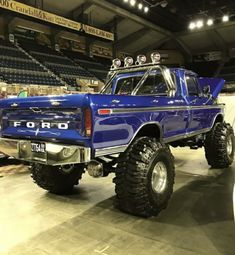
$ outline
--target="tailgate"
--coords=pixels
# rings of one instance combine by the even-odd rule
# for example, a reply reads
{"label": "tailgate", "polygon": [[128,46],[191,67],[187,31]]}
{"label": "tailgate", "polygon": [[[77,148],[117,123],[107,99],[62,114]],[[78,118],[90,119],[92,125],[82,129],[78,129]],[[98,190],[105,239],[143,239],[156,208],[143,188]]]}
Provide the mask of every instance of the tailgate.
{"label": "tailgate", "polygon": [[67,141],[65,143],[82,144],[88,139],[84,136],[83,117],[83,108],[85,108],[88,102],[84,103],[85,95],[78,95],[74,96],[69,96],[53,98],[53,102],[59,103],[60,107],[52,107],[51,101],[49,97],[44,97],[21,99],[5,100],[5,104],[12,105],[17,103],[17,107],[14,109],[7,108],[2,110],[1,136],[9,138],[21,138],[35,140]]}

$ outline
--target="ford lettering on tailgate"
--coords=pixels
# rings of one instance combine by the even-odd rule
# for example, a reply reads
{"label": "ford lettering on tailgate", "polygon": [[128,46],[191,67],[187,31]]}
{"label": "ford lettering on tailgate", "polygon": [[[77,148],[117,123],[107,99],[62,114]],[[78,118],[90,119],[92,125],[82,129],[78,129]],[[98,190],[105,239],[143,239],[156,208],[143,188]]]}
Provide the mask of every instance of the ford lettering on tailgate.
{"label": "ford lettering on tailgate", "polygon": [[26,121],[15,121],[8,123],[11,125],[9,126],[18,127],[35,128],[40,128],[51,129],[53,128],[58,129],[65,130],[69,129],[69,124],[65,122],[64,123],[48,122]]}

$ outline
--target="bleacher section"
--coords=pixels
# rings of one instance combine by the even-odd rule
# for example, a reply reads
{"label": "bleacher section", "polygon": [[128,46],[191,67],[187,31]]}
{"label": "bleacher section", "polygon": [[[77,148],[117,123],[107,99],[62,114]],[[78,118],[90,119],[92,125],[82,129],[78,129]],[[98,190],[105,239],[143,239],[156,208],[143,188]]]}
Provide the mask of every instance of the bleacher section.
{"label": "bleacher section", "polygon": [[91,73],[92,73],[98,78],[103,81],[105,81],[108,72],[110,67],[110,64],[109,66],[102,64],[95,59],[85,55],[83,53],[71,51],[65,50],[67,51],[63,51],[65,55],[66,55],[76,63],[79,65],[83,67]]}
{"label": "bleacher section", "polygon": [[0,79],[5,82],[9,84],[22,84],[26,85],[28,84],[37,85],[41,85],[64,86],[64,84],[58,79],[50,73],[42,66],[38,63],[32,59],[18,47],[9,42],[5,41],[1,39],[0,42]]}
{"label": "bleacher section", "polygon": [[46,46],[42,46],[28,41],[23,40],[25,41],[20,41],[20,44],[27,52],[44,65],[54,73],[56,74],[71,87],[79,87],[79,84],[77,84],[77,80],[78,78],[82,79],[86,79],[97,80],[97,78],[86,70],[80,66],[76,64],[70,59],[66,56],[61,53]]}
{"label": "bleacher section", "polygon": [[93,58],[99,63],[100,63],[107,68],[110,69],[110,68],[112,64],[112,60],[104,57],[98,56],[94,56]]}

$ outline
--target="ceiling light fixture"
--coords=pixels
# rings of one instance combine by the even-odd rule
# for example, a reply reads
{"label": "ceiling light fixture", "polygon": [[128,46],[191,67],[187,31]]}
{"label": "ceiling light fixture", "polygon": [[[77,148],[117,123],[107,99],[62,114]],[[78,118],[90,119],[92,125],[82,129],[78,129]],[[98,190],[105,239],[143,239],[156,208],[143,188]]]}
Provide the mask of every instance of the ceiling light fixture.
{"label": "ceiling light fixture", "polygon": [[229,20],[229,16],[228,15],[224,15],[222,18],[223,23],[224,22],[228,22]]}
{"label": "ceiling light fixture", "polygon": [[212,26],[214,24],[214,20],[210,18],[210,19],[207,20],[207,24],[208,26]]}
{"label": "ceiling light fixture", "polygon": [[136,0],[130,0],[130,4],[131,6],[135,6],[136,2]]}
{"label": "ceiling light fixture", "polygon": [[190,30],[192,30],[196,28],[196,26],[195,22],[190,22],[189,27]]}
{"label": "ceiling light fixture", "polygon": [[147,13],[149,12],[149,7],[145,6],[147,7],[144,7],[144,12]]}
{"label": "ceiling light fixture", "polygon": [[196,23],[196,27],[199,29],[203,27],[204,23],[203,20],[198,20]]}
{"label": "ceiling light fixture", "polygon": [[138,4],[138,9],[141,10],[143,9],[143,4],[141,3]]}

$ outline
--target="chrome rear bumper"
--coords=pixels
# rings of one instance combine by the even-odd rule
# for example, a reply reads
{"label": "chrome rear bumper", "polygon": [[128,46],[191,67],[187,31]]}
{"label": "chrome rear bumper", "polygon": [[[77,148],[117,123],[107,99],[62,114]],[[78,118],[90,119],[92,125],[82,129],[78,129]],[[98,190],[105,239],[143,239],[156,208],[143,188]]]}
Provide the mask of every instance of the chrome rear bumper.
{"label": "chrome rear bumper", "polygon": [[45,152],[32,152],[31,141],[27,140],[20,140],[14,139],[0,138],[0,152],[13,157],[20,160],[31,162],[39,163],[49,165],[58,165],[75,164],[89,162],[91,159],[91,152],[90,148],[73,145],[64,145],[53,143],[37,141],[41,143],[45,144]]}

